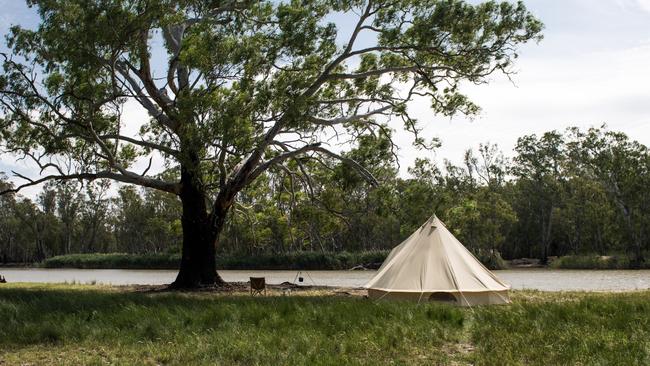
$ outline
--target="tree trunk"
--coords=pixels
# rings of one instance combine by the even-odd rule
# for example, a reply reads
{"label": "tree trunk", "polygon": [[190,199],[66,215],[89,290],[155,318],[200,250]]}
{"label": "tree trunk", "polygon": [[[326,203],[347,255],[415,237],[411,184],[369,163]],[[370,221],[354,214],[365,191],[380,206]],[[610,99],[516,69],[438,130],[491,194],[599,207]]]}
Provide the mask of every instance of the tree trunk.
{"label": "tree trunk", "polygon": [[207,210],[205,194],[193,175],[185,169],[181,171],[181,182],[182,186],[180,196],[183,210],[182,215],[183,242],[180,269],[176,279],[170,287],[177,288],[193,288],[224,283],[216,271],[216,246],[219,235],[223,228],[227,211],[215,212],[212,220]]}
{"label": "tree trunk", "polygon": [[[632,221],[632,213],[630,207],[621,200],[616,200],[623,214],[627,228],[628,234],[633,243],[633,247],[631,251],[633,256],[631,264],[633,268],[640,268],[645,261],[642,251],[642,244],[638,235],[637,234]],[[628,246],[628,251],[630,251],[629,248],[629,243]]]}

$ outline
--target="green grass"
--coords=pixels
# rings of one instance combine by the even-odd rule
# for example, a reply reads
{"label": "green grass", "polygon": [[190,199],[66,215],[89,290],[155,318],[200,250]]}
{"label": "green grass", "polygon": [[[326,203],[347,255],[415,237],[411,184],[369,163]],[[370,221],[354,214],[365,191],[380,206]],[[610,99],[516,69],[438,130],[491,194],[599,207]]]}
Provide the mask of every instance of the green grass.
{"label": "green grass", "polygon": [[588,364],[644,365],[650,363],[650,292],[611,294],[517,292],[513,294],[514,304],[470,309],[455,308],[444,305],[391,302],[373,302],[362,298],[335,296],[325,293],[319,295],[257,298],[241,295],[170,293],[136,293],[108,287],[87,286],[10,284],[0,287],[0,364],[181,364],[262,365],[423,364],[529,365]]}

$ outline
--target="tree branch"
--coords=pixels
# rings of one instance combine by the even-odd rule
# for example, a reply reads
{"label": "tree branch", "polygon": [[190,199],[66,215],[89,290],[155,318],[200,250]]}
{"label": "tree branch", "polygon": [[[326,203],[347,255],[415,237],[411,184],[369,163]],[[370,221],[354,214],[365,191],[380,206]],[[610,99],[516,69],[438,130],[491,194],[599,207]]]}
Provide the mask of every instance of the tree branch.
{"label": "tree branch", "polygon": [[104,134],[104,135],[97,136],[101,139],[111,139],[124,141],[140,146],[160,151],[176,157],[181,153],[178,150],[148,141],[140,140],[125,136],[116,134]]}
{"label": "tree branch", "polygon": [[374,115],[382,113],[394,107],[392,105],[388,105],[381,108],[376,109],[363,114],[357,114],[350,116],[331,119],[328,120],[315,117],[309,117],[309,119],[312,123],[323,126],[332,126],[345,123],[366,119]]}
{"label": "tree branch", "polygon": [[98,179],[110,179],[125,183],[135,184],[179,195],[180,191],[180,184],[158,180],[153,178],[147,177],[128,171],[123,174],[107,171],[102,171],[94,173],[81,173],[62,175],[49,175],[36,180],[33,180],[13,171],[16,176],[29,181],[29,182],[16,187],[0,191],[0,195],[11,193],[17,193],[21,190],[28,187],[37,185],[51,180],[60,181],[72,180],[76,179],[92,181]]}

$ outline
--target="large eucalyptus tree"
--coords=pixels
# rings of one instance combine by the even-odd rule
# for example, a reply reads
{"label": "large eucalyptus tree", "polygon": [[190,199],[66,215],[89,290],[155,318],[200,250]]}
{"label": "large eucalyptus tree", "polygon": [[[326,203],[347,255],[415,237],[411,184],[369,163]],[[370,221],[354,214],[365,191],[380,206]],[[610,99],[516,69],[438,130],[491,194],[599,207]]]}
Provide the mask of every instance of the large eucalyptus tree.
{"label": "large eucalyptus tree", "polygon": [[[518,45],[540,38],[541,23],[528,12],[522,3],[490,2],[473,5],[457,0],[304,0],[300,1],[98,0],[29,0],[42,19],[36,29],[14,27],[7,36],[9,52],[2,55],[3,71],[0,75],[1,145],[4,150],[31,160],[40,167],[41,176],[31,177],[15,172],[27,181],[12,191],[51,180],[91,180],[105,178],[177,194],[182,202],[183,247],[181,268],[174,286],[189,287],[221,281],[215,270],[215,247],[227,213],[238,193],[264,172],[280,169],[290,160],[298,162],[325,156],[342,161],[371,182],[374,178],[361,165],[323,142],[325,138],[343,142],[384,130],[388,119],[404,122],[402,127],[416,134],[420,126],[408,113],[408,101],[429,102],[433,114],[476,113],[479,108],[458,91],[461,83],[486,83],[494,72],[510,73]],[[134,170],[136,160],[160,158],[179,172],[177,181]],[[122,110],[132,100],[148,111],[149,120],[124,119]]]}

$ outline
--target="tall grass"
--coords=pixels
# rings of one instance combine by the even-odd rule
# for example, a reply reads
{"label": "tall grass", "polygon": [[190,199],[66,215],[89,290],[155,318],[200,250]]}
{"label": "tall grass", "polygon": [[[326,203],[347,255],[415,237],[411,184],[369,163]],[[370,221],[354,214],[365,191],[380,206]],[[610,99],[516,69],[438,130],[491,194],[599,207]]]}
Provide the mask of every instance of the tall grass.
{"label": "tall grass", "polygon": [[0,364],[133,364],[312,365],[382,364],[569,365],[646,365],[650,363],[650,291],[627,294],[559,294],[536,292],[514,292],[515,304],[464,309],[429,303],[375,302],[366,299],[329,296],[302,296],[257,298],[209,294],[147,293],[126,293],[116,289],[81,286],[11,284],[0,288]]}
{"label": "tall grass", "polygon": [[466,315],[461,309],[432,305],[417,307],[391,303],[375,304],[363,299],[344,299],[332,297],[269,297],[263,298],[159,294],[153,295],[67,288],[14,288],[0,289],[0,317],[4,320],[0,332],[0,359],[10,363],[29,362],[71,364],[115,363],[120,364],[180,364],[189,365],[212,364],[235,365],[327,365],[364,364],[374,361],[385,364],[395,361],[402,364],[446,362],[448,356],[441,349],[444,344],[459,341]]}
{"label": "tall grass", "polygon": [[481,355],[476,364],[497,365],[530,364],[537,365],[650,365],[650,290],[642,293],[632,294],[583,295],[576,298],[566,298],[559,301],[548,301],[516,304],[509,306],[482,309],[475,313],[471,335],[471,341],[477,346],[477,354]]}

